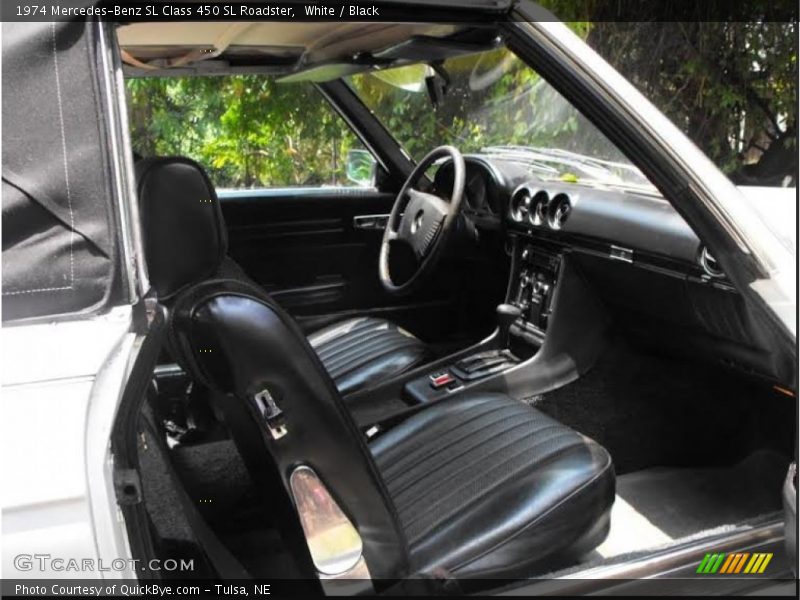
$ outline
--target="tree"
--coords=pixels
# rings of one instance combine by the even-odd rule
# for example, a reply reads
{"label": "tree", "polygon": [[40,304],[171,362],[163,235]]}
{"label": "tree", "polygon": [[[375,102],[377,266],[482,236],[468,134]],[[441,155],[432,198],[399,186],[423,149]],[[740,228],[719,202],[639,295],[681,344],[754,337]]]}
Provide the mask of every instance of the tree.
{"label": "tree", "polygon": [[748,21],[722,20],[714,2],[697,2],[690,22],[672,22],[674,8],[670,2],[661,3],[543,0],[544,4],[562,20],[591,22],[585,40],[627,78],[698,145],[713,161],[737,183],[769,185],[796,184],[797,150],[797,22],[777,13],[782,2],[755,0],[748,4]]}
{"label": "tree", "polygon": [[301,84],[278,84],[274,78],[255,75],[240,75],[224,77],[193,77],[130,79],[128,85],[133,150],[141,155],[183,155],[196,159],[208,169],[212,180],[218,187],[238,187],[343,184],[343,156],[358,143],[349,128],[312,86]]}
{"label": "tree", "polygon": [[[768,2],[755,0],[756,7],[763,7],[763,19],[749,22],[703,20],[705,3],[698,4],[696,20],[684,23],[670,22],[670,3],[626,3],[625,21],[618,21],[617,3],[568,0],[544,0],[549,7],[647,96],[737,183],[776,185],[796,182],[797,150],[797,22],[771,21]],[[344,184],[343,156],[358,143],[349,128],[310,84],[281,84],[269,76],[242,76],[129,79],[133,149],[140,154],[184,154],[203,162],[219,187]],[[426,93],[404,93],[388,72],[354,75],[347,80],[417,160],[434,145],[452,142],[468,153],[490,145],[550,146],[616,160],[621,157],[578,112],[555,100],[554,92],[538,75],[502,48],[487,53],[450,59],[445,65],[452,78],[445,102],[434,111]],[[483,88],[474,85],[474,74],[502,66],[502,76]]]}

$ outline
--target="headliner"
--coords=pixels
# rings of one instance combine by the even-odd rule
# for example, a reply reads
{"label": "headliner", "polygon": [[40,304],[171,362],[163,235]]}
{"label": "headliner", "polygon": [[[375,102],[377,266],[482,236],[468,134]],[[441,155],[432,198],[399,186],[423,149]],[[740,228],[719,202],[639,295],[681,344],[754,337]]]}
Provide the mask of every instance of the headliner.
{"label": "headliner", "polygon": [[119,26],[118,37],[125,62],[144,71],[198,65],[204,61],[221,57],[242,64],[279,65],[286,73],[299,67],[339,60],[348,60],[361,52],[375,52],[420,35],[440,38],[460,31],[464,26],[426,23],[343,23],[339,24],[302,22],[289,23],[256,21],[248,22],[137,23]]}

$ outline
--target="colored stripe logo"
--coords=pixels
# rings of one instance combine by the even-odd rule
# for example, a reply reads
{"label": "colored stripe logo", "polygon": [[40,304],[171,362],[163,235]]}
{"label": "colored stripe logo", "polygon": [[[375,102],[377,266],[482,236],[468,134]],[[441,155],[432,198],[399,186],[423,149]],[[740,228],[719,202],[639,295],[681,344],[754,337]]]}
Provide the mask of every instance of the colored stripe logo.
{"label": "colored stripe logo", "polygon": [[774,553],[710,553],[705,555],[697,569],[696,573],[701,574],[763,574],[772,558]]}

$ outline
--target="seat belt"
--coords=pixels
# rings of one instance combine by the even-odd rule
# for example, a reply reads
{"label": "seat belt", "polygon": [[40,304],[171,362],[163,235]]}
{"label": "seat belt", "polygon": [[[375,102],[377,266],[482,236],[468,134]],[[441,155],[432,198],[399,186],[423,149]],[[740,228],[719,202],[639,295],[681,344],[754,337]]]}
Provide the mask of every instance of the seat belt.
{"label": "seat belt", "polygon": [[194,506],[187,494],[182,487],[178,491],[180,503],[200,547],[208,561],[222,580],[251,580],[252,576],[232,553],[222,544],[216,534],[212,531]]}

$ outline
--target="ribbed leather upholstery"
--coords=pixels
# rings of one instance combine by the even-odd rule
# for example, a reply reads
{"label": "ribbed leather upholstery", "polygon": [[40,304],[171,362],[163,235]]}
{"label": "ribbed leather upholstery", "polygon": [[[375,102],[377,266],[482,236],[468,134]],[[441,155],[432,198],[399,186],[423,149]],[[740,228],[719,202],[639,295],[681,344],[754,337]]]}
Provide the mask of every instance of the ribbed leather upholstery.
{"label": "ribbed leather upholstery", "polygon": [[[198,274],[204,279],[228,279],[259,287],[236,262],[227,256],[227,232],[219,201],[214,188],[203,168],[197,162],[181,157],[152,157],[137,162],[138,192],[150,279],[161,301],[168,301],[196,280]],[[427,354],[425,345],[416,338],[388,321],[372,318],[359,318],[340,322],[314,333],[309,340],[330,372],[340,392],[345,394],[372,386],[421,362]]]}
{"label": "ribbed leather upholstery", "polygon": [[459,576],[486,577],[518,576],[537,565],[546,565],[566,557],[575,558],[599,544],[607,533],[609,513],[614,497],[614,473],[610,457],[601,446],[538,411],[502,394],[475,394],[434,404],[378,438],[370,447],[396,509],[408,541],[413,569],[419,572],[442,566]]}
{"label": "ribbed leather upholstery", "polygon": [[308,339],[342,395],[350,393],[402,372],[422,362],[427,355],[427,348],[420,340],[389,321],[368,317],[351,319],[333,324],[310,335]]}
{"label": "ribbed leather upholstery", "polygon": [[[614,474],[609,456],[600,446],[530,407],[502,394],[464,394],[433,403],[381,435],[368,446],[340,395],[392,375],[423,360],[425,348],[419,341],[387,321],[369,318],[347,320],[318,331],[307,340],[292,318],[225,256],[224,236],[216,236],[212,226],[197,229],[197,239],[188,240],[194,229],[175,239],[160,220],[150,220],[159,224],[148,232],[148,259],[158,261],[155,286],[170,302],[169,339],[177,360],[200,382],[226,396],[224,418],[255,481],[267,486],[276,474],[291,495],[290,473],[299,465],[309,465],[318,475],[359,529],[367,565],[376,585],[443,568],[460,577],[527,577],[551,565],[573,561],[599,544],[606,535],[614,492]],[[207,198],[217,199],[200,167],[184,159],[151,161],[141,172],[140,188],[154,194],[143,206],[157,206],[161,215],[176,189],[185,196],[175,209],[194,210],[193,222],[206,219]],[[258,398],[265,389],[281,412],[265,418],[267,407]],[[280,437],[271,435],[263,419],[278,419],[288,433]],[[174,166],[178,175],[176,183],[195,177],[191,185],[169,185]],[[181,256],[187,249],[199,249],[190,257]]]}

